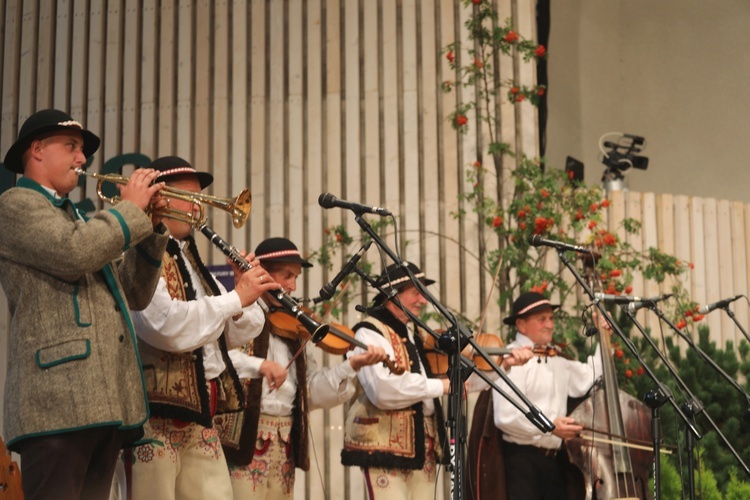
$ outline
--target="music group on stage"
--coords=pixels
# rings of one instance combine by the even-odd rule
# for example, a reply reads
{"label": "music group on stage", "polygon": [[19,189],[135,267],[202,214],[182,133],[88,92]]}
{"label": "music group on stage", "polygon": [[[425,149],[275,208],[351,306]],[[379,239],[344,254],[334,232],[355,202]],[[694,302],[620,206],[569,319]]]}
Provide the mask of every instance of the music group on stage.
{"label": "music group on stage", "polygon": [[[414,263],[387,266],[377,278],[377,294],[367,307],[368,315],[352,328],[356,347],[331,367],[319,367],[297,325],[316,321],[288,303],[303,268],[312,267],[291,240],[279,237],[263,240],[252,253],[228,252],[235,288],[228,292],[206,267],[194,240],[195,228],[205,227],[189,194],[202,192],[214,178],[177,156],[161,157],[119,182],[119,202],[92,213],[81,212],[66,195],[77,187],[88,158],[99,148],[100,139],[63,111],[48,109],[29,116],[3,160],[6,168],[20,175],[15,186],[0,196],[0,279],[11,314],[3,434],[8,448],[20,454],[24,498],[108,499],[117,462],[122,460],[128,479],[128,494],[135,499],[200,499],[293,498],[296,468],[310,470],[308,413],[349,402],[341,463],[362,469],[368,498],[433,498],[439,471],[449,455],[441,397],[450,393],[449,379],[433,374],[424,352],[425,333],[409,319],[428,303],[409,275],[427,286],[433,283]],[[597,354],[584,363],[556,356],[534,363],[534,346],[551,344],[556,306],[538,293],[526,292],[514,301],[512,315],[503,321],[518,331],[500,368],[556,426],[545,435],[494,390],[490,411],[503,439],[483,454],[503,456],[504,489],[510,499],[568,498],[563,443],[584,428],[567,416],[566,398],[586,395],[601,370]],[[487,385],[471,378],[467,386],[479,391]]]}

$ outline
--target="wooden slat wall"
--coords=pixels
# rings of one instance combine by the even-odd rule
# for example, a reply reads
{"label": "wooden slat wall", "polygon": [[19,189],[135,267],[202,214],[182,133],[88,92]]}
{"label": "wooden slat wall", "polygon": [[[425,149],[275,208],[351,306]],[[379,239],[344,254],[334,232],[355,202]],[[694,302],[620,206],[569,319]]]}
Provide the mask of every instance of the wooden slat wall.
{"label": "wooden slat wall", "polygon": [[[117,0],[0,0],[0,152],[4,153],[13,142],[20,124],[35,110],[51,106],[65,109],[104,139],[91,169],[95,171],[113,156],[137,151],[150,157],[177,154],[215,175],[212,194],[231,197],[247,186],[253,192],[253,211],[245,228],[235,230],[224,213],[210,213],[212,227],[239,247],[252,249],[265,237],[283,235],[291,238],[307,253],[320,247],[326,227],[342,224],[355,235],[359,230],[350,211],[321,209],[316,202],[320,192],[330,192],[341,198],[390,208],[397,215],[398,251],[439,279],[432,292],[449,308],[478,320],[491,284],[480,258],[498,245],[473,214],[458,221],[450,215],[463,207],[457,196],[471,188],[464,175],[477,159],[489,166],[492,158],[486,156],[487,132],[474,120],[469,134],[459,135],[446,120],[459,98],[468,102],[475,93],[468,87],[443,95],[439,82],[455,79],[440,49],[455,40],[467,41],[463,24],[471,13],[457,0],[245,0],[196,2]],[[643,232],[627,240],[639,249],[657,244],[696,266],[683,281],[699,304],[748,291],[747,271],[750,266],[750,206],[726,201],[632,192],[613,193],[608,222],[612,231],[624,216],[643,221]],[[297,478],[297,497],[364,498],[361,472],[342,468],[339,461],[345,409],[313,412],[312,422],[316,467]],[[537,155],[537,112],[529,105],[498,102],[500,139],[531,156]],[[526,38],[534,35],[534,1],[528,0],[496,1],[502,19],[511,18]],[[535,80],[534,68],[509,55],[500,57],[499,78],[529,85]],[[729,319],[716,312],[707,318],[714,340],[740,340],[741,336]],[[330,276],[329,270],[315,268],[304,275],[297,294],[311,297]],[[660,288],[638,276],[634,283],[634,295],[654,295]],[[0,317],[3,345],[7,345],[8,313],[1,293]],[[490,331],[497,330],[503,313],[492,306],[485,324]],[[224,262],[220,253],[201,240],[201,249],[211,262]],[[735,305],[739,321],[746,325],[748,312],[741,301]],[[352,304],[343,321],[351,325],[359,318]],[[95,187],[91,182],[79,196],[95,199]],[[326,365],[340,359],[317,353],[319,363]],[[382,234],[395,249],[394,227]],[[372,248],[368,257],[379,271],[380,260]],[[346,255],[334,255],[334,273],[344,261]],[[0,356],[0,383],[4,380],[5,356]],[[458,52],[457,59],[464,65],[470,55]],[[489,179],[487,192],[494,192],[497,180]],[[656,326],[652,318],[641,312],[647,326]]]}

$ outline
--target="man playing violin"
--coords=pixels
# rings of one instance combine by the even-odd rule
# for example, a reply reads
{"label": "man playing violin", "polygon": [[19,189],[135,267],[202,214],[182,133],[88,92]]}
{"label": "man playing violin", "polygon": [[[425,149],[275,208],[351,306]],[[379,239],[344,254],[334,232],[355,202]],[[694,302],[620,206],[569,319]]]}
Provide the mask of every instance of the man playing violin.
{"label": "man playing violin", "polygon": [[[308,412],[313,409],[334,407],[349,399],[355,392],[354,379],[361,368],[382,362],[387,358],[383,348],[369,346],[367,351],[358,353],[332,367],[320,368],[315,361],[312,342],[305,343],[295,328],[289,328],[287,321],[275,323],[272,317],[281,304],[271,294],[267,293],[258,301],[267,315],[263,331],[251,344],[230,353],[241,375],[246,364],[257,358],[264,358],[288,369],[286,379],[263,379],[261,383],[251,380],[246,381],[247,406],[243,414],[218,416],[216,421],[222,430],[222,442],[228,459],[235,499],[272,499],[293,498],[295,469],[309,470],[308,441]],[[260,243],[255,251],[256,258],[274,281],[280,284],[287,293],[295,292],[302,269],[312,267],[311,263],[302,258],[295,244],[286,238],[269,238]]]}
{"label": "man playing violin", "polygon": [[76,169],[85,169],[87,159],[99,148],[100,139],[63,111],[48,109],[33,113],[22,125],[17,140],[7,152],[3,165],[12,172],[22,174],[15,187],[0,195],[0,281],[7,296],[11,319],[4,411],[4,433],[9,449],[21,454],[23,471],[22,480],[25,498],[107,498],[120,449],[141,437],[148,414],[146,395],[128,308],[138,309],[147,306],[159,277],[159,263],[168,239],[158,217],[150,221],[145,211],[151,204],[162,205],[158,195],[161,185],[152,183],[158,173],[147,169],[136,170],[121,191],[121,201],[115,206],[89,214],[82,213],[67,196],[77,187],[79,178]]}
{"label": "man playing violin", "polygon": [[[563,441],[575,437],[583,428],[567,415],[567,397],[580,397],[585,395],[593,385],[595,378],[602,374],[601,357],[597,346],[595,354],[589,357],[586,364],[559,355],[540,358],[538,362],[531,362],[510,371],[509,378],[543,414],[553,421],[555,428],[552,433],[544,434],[500,394],[493,392],[494,425],[502,431],[507,497],[511,499],[566,499],[565,454],[560,452]],[[507,347],[545,348],[551,345],[555,325],[553,312],[560,305],[554,305],[544,296],[535,292],[527,292],[520,295],[513,304],[512,315],[504,319],[504,323],[516,327],[517,333],[515,340]],[[611,329],[605,320],[599,325],[610,334]],[[511,393],[502,381],[500,387]]]}
{"label": "man playing violin", "polygon": [[[168,185],[163,194],[173,214],[164,218],[170,237],[162,263],[162,275],[150,304],[142,311],[132,313],[138,338],[151,414],[146,438],[153,441],[132,450],[132,459],[126,453],[126,463],[132,463],[132,498],[187,499],[231,498],[232,490],[224,454],[211,418],[216,414],[241,411],[244,404],[242,385],[229,357],[228,350],[249,342],[261,332],[264,320],[263,312],[256,302],[262,293],[279,287],[251,254],[245,257],[253,267],[245,273],[232,261],[235,284],[233,291],[228,292],[203,264],[193,238],[192,220],[199,207],[190,199],[170,197],[169,188],[175,193],[198,193],[213,181],[211,174],[197,171],[185,160],[174,155],[153,160],[150,167],[159,173],[157,178]],[[260,360],[255,367],[256,373],[275,378],[278,374],[274,365]]]}
{"label": "man playing violin", "polygon": [[[374,365],[363,368],[357,376],[361,387],[351,405],[347,415],[342,461],[344,465],[361,467],[365,475],[366,488],[369,498],[423,499],[433,497],[438,463],[442,463],[446,446],[442,409],[439,398],[450,392],[450,380],[436,376],[432,372],[425,353],[424,340],[428,334],[412,322],[406,311],[417,317],[428,301],[412,282],[404,267],[394,264],[385,268],[376,282],[386,293],[396,291],[394,296],[378,293],[369,309],[369,317],[355,326],[355,337],[363,343],[380,346],[400,366],[406,367],[406,372],[397,375],[382,366]],[[531,354],[516,353],[502,361],[505,369],[530,358]],[[433,284],[414,263],[406,263],[410,272],[426,286]],[[358,353],[356,348],[350,355]]]}

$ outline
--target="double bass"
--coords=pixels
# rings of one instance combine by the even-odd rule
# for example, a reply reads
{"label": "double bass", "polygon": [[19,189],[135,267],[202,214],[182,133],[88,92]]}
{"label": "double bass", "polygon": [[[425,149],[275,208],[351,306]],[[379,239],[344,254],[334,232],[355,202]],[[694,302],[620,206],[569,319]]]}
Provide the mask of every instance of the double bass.
{"label": "double bass", "polygon": [[23,500],[24,497],[22,488],[20,470],[18,465],[12,458],[5,445],[4,441],[0,437],[0,500]]}
{"label": "double bass", "polygon": [[649,445],[651,441],[650,409],[645,404],[619,388],[609,335],[600,333],[599,338],[602,361],[602,375],[600,381],[596,383],[590,396],[579,405],[569,416],[585,428],[580,436],[566,442],[570,462],[580,470],[583,477],[586,499],[648,499],[652,497],[648,484],[650,470],[653,459],[653,451]]}

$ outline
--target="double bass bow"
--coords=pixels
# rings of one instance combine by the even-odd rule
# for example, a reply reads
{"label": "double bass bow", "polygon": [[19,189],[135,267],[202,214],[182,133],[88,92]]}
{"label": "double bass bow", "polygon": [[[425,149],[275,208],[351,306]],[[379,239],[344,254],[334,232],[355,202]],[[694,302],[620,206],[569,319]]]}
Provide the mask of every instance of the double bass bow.
{"label": "double bass bow", "polygon": [[[645,404],[618,388],[617,375],[612,354],[610,335],[600,331],[599,340],[602,359],[602,375],[600,381],[596,383],[590,396],[579,405],[570,415],[578,423],[584,426],[588,433],[567,441],[567,449],[571,463],[581,470],[584,480],[586,499],[650,499],[651,495],[648,485],[650,467],[653,460],[653,449],[642,445],[651,441],[650,410]],[[592,262],[590,266],[586,266],[590,283],[593,287],[598,281]],[[599,439],[595,434],[606,436]]]}

